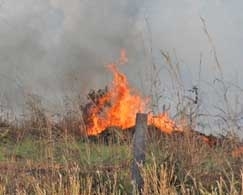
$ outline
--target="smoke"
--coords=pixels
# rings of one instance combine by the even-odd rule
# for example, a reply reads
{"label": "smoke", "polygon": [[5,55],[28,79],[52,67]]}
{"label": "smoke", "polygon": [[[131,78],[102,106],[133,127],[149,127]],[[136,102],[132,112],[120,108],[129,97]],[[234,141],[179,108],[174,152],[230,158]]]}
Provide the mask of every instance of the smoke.
{"label": "smoke", "polygon": [[[233,2],[221,0],[205,1],[195,0],[197,1],[185,0],[180,1],[174,0],[164,0],[166,1],[157,0],[153,4],[157,6],[148,7],[149,16],[149,20],[153,34],[153,38],[154,42],[153,46],[156,53],[155,56],[159,56],[158,52],[160,48],[171,53],[175,51],[179,60],[182,64],[186,64],[185,71],[187,71],[185,80],[190,83],[195,81],[195,71],[198,71],[200,56],[202,56],[204,74],[205,79],[214,78],[217,76],[217,66],[216,66],[212,48],[204,32],[201,17],[205,20],[207,28],[217,52],[218,58],[223,70],[225,77],[229,80],[234,80],[234,75],[240,70],[242,70],[242,59],[241,55],[243,39],[242,33],[243,29],[242,21],[243,15],[240,10],[243,8],[243,3],[238,0]],[[239,82],[243,83],[243,80]]]}
{"label": "smoke", "polygon": [[[243,10],[243,3],[239,0],[234,1],[216,0],[208,0],[204,1],[196,0],[155,0],[153,5],[148,3],[144,6],[147,7],[148,19],[150,26],[152,37],[153,56],[156,63],[163,67],[165,66],[160,54],[160,50],[167,51],[180,63],[182,79],[186,90],[191,89],[193,85],[197,85],[200,89],[200,100],[204,110],[199,110],[207,115],[214,116],[222,116],[229,119],[238,120],[242,114],[242,92],[241,88],[243,81],[239,74],[243,71],[242,61],[243,37],[243,13],[239,10]],[[213,46],[214,47],[222,70],[223,80],[225,83],[225,89],[221,82],[222,78],[219,72],[218,66],[215,59]],[[204,27],[201,17],[205,21],[207,30],[213,43],[208,40],[207,34],[204,31]],[[161,78],[167,78],[168,72],[163,70],[161,74]],[[222,126],[222,121],[217,125]],[[212,129],[215,133],[215,125]],[[204,118],[203,125],[207,119]],[[225,95],[228,98],[224,99]]]}
{"label": "smoke", "polygon": [[[194,84],[198,84],[199,71],[204,85],[205,99],[215,101],[213,97],[214,91],[210,93],[205,83],[212,85],[213,80],[219,76],[213,53],[212,48],[204,32],[201,18],[205,19],[207,27],[218,55],[226,80],[243,84],[243,80],[236,75],[242,71],[243,29],[242,13],[243,3],[239,0],[234,1],[214,0],[154,0],[150,1],[126,0],[120,1],[108,0],[104,1],[72,0],[24,0],[20,1],[14,0],[7,0],[0,3],[0,61],[0,103],[9,106],[17,107],[23,104],[26,94],[34,93],[53,103],[62,102],[64,96],[74,95],[80,93],[85,94],[89,89],[104,87],[110,79],[110,73],[105,69],[105,65],[118,59],[121,48],[126,48],[129,60],[129,65],[121,67],[128,75],[128,79],[141,88],[146,88],[140,81],[140,74],[142,78],[143,71],[148,70],[152,63],[157,64],[161,70],[160,74],[163,86],[169,81],[167,72],[159,50],[167,51],[180,62],[182,78],[186,89],[191,88]],[[199,65],[201,59],[201,68]]]}
{"label": "smoke", "polygon": [[136,45],[136,19],[140,5],[135,2],[125,1],[118,2],[110,0],[108,1],[85,1],[73,0],[69,1],[45,0],[25,0],[21,1],[13,0],[3,1],[1,5],[0,26],[0,36],[1,42],[0,47],[1,57],[0,73],[1,85],[1,92],[2,96],[1,101],[9,105],[22,104],[25,95],[29,93],[33,93],[41,96],[51,102],[61,101],[63,96],[73,94],[84,93],[93,87],[98,88],[104,86],[109,78],[105,65],[117,59],[121,48],[128,48],[129,55],[134,55],[138,49]]}

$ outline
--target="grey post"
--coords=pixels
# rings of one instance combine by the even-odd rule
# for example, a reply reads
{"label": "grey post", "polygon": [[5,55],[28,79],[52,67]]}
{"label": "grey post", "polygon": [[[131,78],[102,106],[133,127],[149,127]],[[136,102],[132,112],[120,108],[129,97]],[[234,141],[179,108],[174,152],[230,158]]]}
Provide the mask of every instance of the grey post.
{"label": "grey post", "polygon": [[133,144],[133,153],[132,172],[132,183],[134,184],[134,188],[138,189],[140,193],[143,187],[143,179],[140,173],[139,169],[140,165],[143,165],[145,161],[145,142],[147,127],[147,114],[141,113],[137,113],[136,118],[136,122]]}

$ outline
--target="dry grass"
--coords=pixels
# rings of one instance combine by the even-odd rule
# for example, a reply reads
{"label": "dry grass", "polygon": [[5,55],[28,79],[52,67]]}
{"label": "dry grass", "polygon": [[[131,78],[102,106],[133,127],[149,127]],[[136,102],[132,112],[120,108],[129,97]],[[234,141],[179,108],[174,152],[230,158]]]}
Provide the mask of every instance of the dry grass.
{"label": "dry grass", "polygon": [[[84,126],[80,121],[79,116],[70,111],[59,123],[53,123],[46,115],[39,100],[35,103],[36,99],[32,98],[29,102],[30,115],[18,125],[2,121],[0,128],[1,132],[0,137],[0,194],[61,194],[65,195],[72,194],[88,195],[123,194],[139,194],[137,190],[133,186],[131,182],[132,143],[130,141],[119,141],[120,137],[124,138],[121,132],[117,133],[117,137],[112,137],[117,143],[106,141],[105,143],[99,140],[89,139],[84,135],[80,137],[80,127]],[[243,157],[239,155],[237,156],[232,156],[232,150],[236,147],[240,140],[236,137],[225,137],[220,145],[210,146],[206,144],[200,137],[190,131],[193,127],[194,122],[197,118],[197,114],[188,112],[184,109],[194,105],[183,102],[178,102],[178,111],[179,115],[189,121],[184,127],[185,131],[183,135],[179,134],[158,136],[152,134],[147,143],[146,154],[146,164],[141,168],[141,172],[144,182],[144,187],[141,194],[147,195],[152,194],[156,195],[177,194],[200,194],[205,195],[242,194],[242,163]]]}
{"label": "dry grass", "polygon": [[[74,134],[59,130],[58,136],[54,132],[56,129],[46,125],[42,125],[39,130],[42,133],[24,130],[21,139],[15,140],[13,136],[16,130],[22,131],[9,125],[9,132],[1,139],[6,141],[0,144],[1,159],[0,164],[0,194],[92,194],[134,194],[139,193],[132,187],[130,171],[132,156],[132,145],[130,142],[117,144],[111,143],[107,145],[103,143],[93,143],[89,140],[78,137]],[[181,136],[176,136],[164,135],[158,138],[154,137],[147,143],[146,160],[145,166],[141,167],[141,171],[144,182],[144,186],[142,194],[164,194],[238,194],[242,193],[242,174],[241,167],[243,157],[234,158],[231,154],[229,144],[234,145],[234,141],[228,141],[219,146],[210,147],[196,136],[189,132]],[[28,127],[25,123],[24,127]]]}

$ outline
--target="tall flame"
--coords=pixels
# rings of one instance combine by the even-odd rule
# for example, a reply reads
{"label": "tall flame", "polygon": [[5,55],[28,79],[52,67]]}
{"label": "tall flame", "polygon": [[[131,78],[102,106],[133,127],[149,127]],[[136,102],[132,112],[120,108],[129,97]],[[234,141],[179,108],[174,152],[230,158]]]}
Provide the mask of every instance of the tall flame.
{"label": "tall flame", "polygon": [[136,113],[140,111],[144,111],[146,106],[146,100],[144,100],[138,95],[133,94],[125,75],[119,72],[115,64],[108,65],[109,70],[113,73],[114,78],[108,92],[98,100],[98,104],[91,108],[91,114],[90,118],[91,120],[91,124],[88,128],[87,131],[89,135],[93,135],[97,134],[101,132],[105,129],[110,126],[117,126],[123,129],[133,126],[135,123],[135,119]]}
{"label": "tall flame", "polygon": [[[115,126],[124,129],[131,127],[135,125],[135,121],[136,113],[141,112],[148,112],[148,98],[143,98],[140,94],[130,87],[129,83],[126,76],[118,70],[116,64],[109,64],[108,69],[113,73],[113,80],[108,90],[105,94],[98,98],[98,101],[94,104],[90,110],[89,123],[87,126],[87,135],[95,135],[100,133],[108,127]],[[171,133],[172,131],[176,130],[176,126],[174,121],[170,119],[167,113],[159,114],[158,116],[154,116],[150,113],[148,116],[148,125],[153,125],[157,127],[163,131],[167,133]],[[122,50],[119,62],[126,62],[127,58],[125,50]]]}

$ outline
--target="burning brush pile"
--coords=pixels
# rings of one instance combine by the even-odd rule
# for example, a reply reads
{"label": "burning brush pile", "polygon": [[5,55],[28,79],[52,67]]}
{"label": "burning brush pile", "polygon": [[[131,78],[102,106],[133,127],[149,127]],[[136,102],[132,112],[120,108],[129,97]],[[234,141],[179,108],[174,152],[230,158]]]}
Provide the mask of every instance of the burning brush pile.
{"label": "burning brush pile", "polygon": [[[113,75],[113,79],[110,85],[96,91],[95,90],[91,90],[88,95],[88,103],[82,106],[83,119],[86,127],[86,135],[91,139],[101,139],[108,143],[112,140],[117,142],[117,139],[124,141],[131,140],[134,130],[136,114],[139,112],[148,113],[148,125],[149,129],[148,136],[154,138],[153,134],[157,137],[166,136],[170,136],[183,137],[188,131],[200,141],[209,145],[210,147],[222,144],[226,138],[222,137],[219,138],[212,135],[207,136],[207,135],[191,129],[184,129],[182,125],[178,124],[170,118],[168,113],[165,112],[155,115],[151,112],[149,105],[149,98],[145,97],[145,98],[137,91],[130,86],[128,81],[126,75],[120,72],[116,64],[111,64],[106,66]],[[118,62],[121,64],[128,61],[124,50],[122,51],[121,56]],[[237,151],[241,151],[240,147]]]}
{"label": "burning brush pile", "polygon": [[138,112],[148,113],[148,120],[149,126],[153,126],[161,130],[162,132],[170,134],[175,131],[176,132],[180,132],[182,131],[169,116],[167,113],[162,113],[156,116],[151,113],[149,107],[149,98],[144,98],[137,92],[131,88],[125,75],[120,72],[115,64],[110,64],[112,65],[108,65],[108,69],[113,73],[113,79],[111,85],[97,91],[92,90],[88,95],[88,103],[84,106],[82,106],[83,116],[84,121],[86,125],[86,132],[88,136],[93,136],[102,134],[106,130],[112,128],[116,128],[124,130],[132,129],[135,124],[135,117]]}

